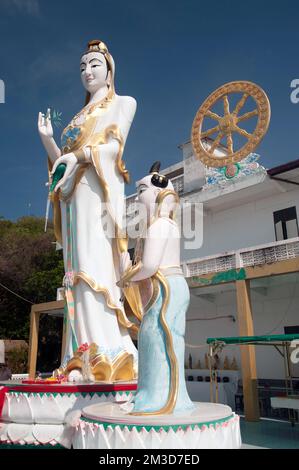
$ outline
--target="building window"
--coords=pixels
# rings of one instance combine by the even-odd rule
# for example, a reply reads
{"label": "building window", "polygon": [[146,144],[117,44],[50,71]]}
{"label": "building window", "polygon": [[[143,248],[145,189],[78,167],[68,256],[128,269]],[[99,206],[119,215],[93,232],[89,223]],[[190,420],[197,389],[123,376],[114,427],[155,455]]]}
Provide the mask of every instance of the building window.
{"label": "building window", "polygon": [[296,208],[295,206],[281,210],[273,212],[276,238],[276,241],[288,239],[298,237],[298,226]]}

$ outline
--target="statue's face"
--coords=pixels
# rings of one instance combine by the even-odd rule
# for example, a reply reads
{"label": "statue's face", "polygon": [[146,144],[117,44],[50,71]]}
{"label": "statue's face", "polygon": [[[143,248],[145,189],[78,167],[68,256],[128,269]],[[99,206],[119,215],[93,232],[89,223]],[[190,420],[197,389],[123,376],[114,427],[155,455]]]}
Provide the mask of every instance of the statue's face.
{"label": "statue's face", "polygon": [[141,203],[145,205],[148,209],[153,202],[154,204],[157,194],[157,188],[154,187],[151,183],[151,176],[147,176],[138,182],[137,191],[137,196],[136,200]]}
{"label": "statue's face", "polygon": [[[139,181],[137,185],[137,194],[136,201],[144,205],[146,209],[148,217],[151,217],[155,213],[157,196],[164,189],[154,186],[151,182],[152,175],[148,175]],[[164,204],[164,208],[168,214],[172,210],[176,207],[176,201],[173,195],[165,199]],[[172,181],[168,181],[167,189],[174,191],[174,188],[171,182]]]}
{"label": "statue's face", "polygon": [[110,76],[110,70],[107,75],[107,64],[104,55],[99,52],[91,52],[82,56],[80,64],[81,79],[84,87],[89,93],[93,93],[104,86],[109,84]]}
{"label": "statue's face", "polygon": [[142,204],[146,207],[148,214],[152,212],[153,211],[156,198],[160,190],[156,187],[152,185],[151,180],[152,175],[150,175],[143,178],[143,179],[138,182],[137,191],[137,196],[136,201]]}

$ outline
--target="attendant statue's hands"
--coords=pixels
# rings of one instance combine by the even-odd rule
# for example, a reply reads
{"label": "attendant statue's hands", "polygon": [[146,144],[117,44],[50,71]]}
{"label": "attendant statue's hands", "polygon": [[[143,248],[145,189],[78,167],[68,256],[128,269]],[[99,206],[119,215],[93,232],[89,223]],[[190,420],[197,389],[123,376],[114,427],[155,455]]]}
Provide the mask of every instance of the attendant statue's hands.
{"label": "attendant statue's hands", "polygon": [[120,263],[119,267],[121,279],[123,276],[123,275],[127,269],[129,269],[132,265],[132,264],[129,253],[126,251],[120,254]]}
{"label": "attendant statue's hands", "polygon": [[38,117],[38,128],[39,134],[42,140],[42,141],[47,140],[53,138],[53,128],[51,122],[51,118],[50,109],[49,107],[45,116],[43,113],[39,112]]}
{"label": "attendant statue's hands", "polygon": [[68,153],[56,159],[55,163],[53,165],[51,173],[52,177],[55,172],[56,168],[61,164],[65,164],[66,165],[66,169],[63,176],[60,181],[56,184],[54,191],[57,192],[60,187],[65,183],[67,179],[74,169],[78,162],[77,157],[73,154],[75,153]]}
{"label": "attendant statue's hands", "polygon": [[127,251],[120,254],[119,270],[120,274],[120,280],[115,284],[119,287],[122,288],[127,287],[129,286],[129,282],[126,282],[122,279],[127,270],[132,266],[132,261],[131,261],[129,253]]}

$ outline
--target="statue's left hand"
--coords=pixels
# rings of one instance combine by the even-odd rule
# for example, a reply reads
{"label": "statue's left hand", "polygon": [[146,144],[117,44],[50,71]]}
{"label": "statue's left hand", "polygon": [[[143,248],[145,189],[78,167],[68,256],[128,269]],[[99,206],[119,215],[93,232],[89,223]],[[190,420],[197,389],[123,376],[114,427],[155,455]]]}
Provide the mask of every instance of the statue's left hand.
{"label": "statue's left hand", "polygon": [[57,183],[54,191],[56,192],[66,181],[68,177],[71,173],[78,162],[78,161],[74,153],[70,153],[62,156],[57,159],[56,160],[52,168],[51,175],[53,176],[54,173],[56,169],[59,164],[66,164],[66,169],[64,175],[58,183]]}

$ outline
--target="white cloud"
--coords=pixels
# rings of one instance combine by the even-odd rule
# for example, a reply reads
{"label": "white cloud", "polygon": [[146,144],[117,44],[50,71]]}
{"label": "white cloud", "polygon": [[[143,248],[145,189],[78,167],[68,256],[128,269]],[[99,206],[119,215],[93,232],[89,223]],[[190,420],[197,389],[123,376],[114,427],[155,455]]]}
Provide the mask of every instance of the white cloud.
{"label": "white cloud", "polygon": [[1,4],[0,6],[6,8],[8,13],[13,14],[19,13],[23,14],[27,14],[31,16],[39,16],[40,12],[40,0],[0,0]]}

